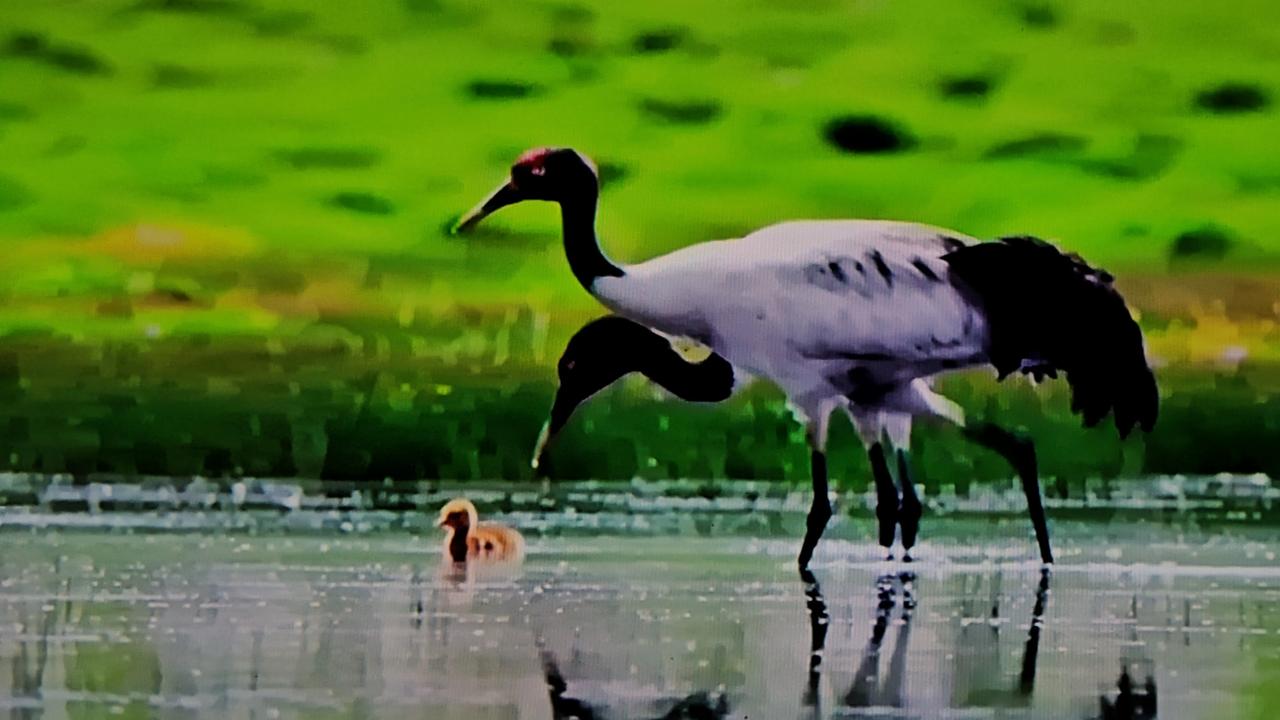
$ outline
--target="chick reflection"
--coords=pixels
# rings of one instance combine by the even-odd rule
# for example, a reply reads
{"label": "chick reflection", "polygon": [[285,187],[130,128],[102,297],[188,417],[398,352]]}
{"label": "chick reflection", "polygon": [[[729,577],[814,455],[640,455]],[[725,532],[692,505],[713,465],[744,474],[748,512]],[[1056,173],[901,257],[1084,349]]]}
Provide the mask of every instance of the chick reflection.
{"label": "chick reflection", "polygon": [[[570,687],[553,654],[540,638],[537,643],[552,710],[553,720],[626,720],[626,716],[616,709],[608,697],[602,694],[585,700],[583,690]],[[648,720],[723,720],[728,717],[729,709],[726,697],[721,693],[697,692],[682,698],[659,699],[652,702],[664,714],[641,716]]]}

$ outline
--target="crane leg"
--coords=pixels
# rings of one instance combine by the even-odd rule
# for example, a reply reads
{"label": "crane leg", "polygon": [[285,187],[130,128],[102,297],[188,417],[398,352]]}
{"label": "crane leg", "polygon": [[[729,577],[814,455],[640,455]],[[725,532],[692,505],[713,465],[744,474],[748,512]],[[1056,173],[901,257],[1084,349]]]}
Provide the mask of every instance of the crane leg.
{"label": "crane leg", "polygon": [[806,523],[806,532],[798,559],[800,570],[807,570],[814,550],[832,514],[829,495],[826,455],[823,451],[814,448],[811,453],[811,470],[813,493],[811,504]]}
{"label": "crane leg", "polygon": [[911,561],[910,551],[914,546],[918,535],[920,520],[922,513],[922,504],[915,489],[910,470],[909,454],[908,450],[898,449],[897,454],[899,483],[902,495],[899,507],[899,522],[901,529],[901,537],[904,553],[904,561]]}
{"label": "crane leg", "polygon": [[1019,690],[1022,695],[1029,696],[1033,693],[1037,666],[1038,651],[1044,613],[1050,588],[1050,570],[1046,567],[1041,570],[1040,579],[1035,597],[1032,619],[1024,649],[1019,684]]}
{"label": "crane leg", "polygon": [[1035,449],[1032,441],[989,423],[984,423],[966,427],[963,433],[971,440],[998,453],[1007,460],[1018,474],[1027,500],[1028,508],[1043,563],[1053,563],[1046,518],[1041,496]]}
{"label": "crane leg", "polygon": [[878,520],[878,536],[879,544],[884,547],[888,556],[892,558],[891,549],[894,542],[899,506],[899,496],[888,467],[883,447],[879,441],[870,446],[868,453],[876,488],[877,499],[876,516]]}

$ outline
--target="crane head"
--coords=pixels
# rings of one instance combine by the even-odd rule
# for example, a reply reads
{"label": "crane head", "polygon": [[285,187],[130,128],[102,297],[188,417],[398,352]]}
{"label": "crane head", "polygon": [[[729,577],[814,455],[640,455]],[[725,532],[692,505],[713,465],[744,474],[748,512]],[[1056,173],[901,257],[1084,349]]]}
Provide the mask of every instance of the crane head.
{"label": "crane head", "polygon": [[559,383],[550,413],[539,436],[531,465],[538,470],[547,447],[581,404],[628,373],[642,370],[646,361],[663,352],[670,352],[670,347],[665,339],[640,325],[618,316],[607,316],[588,323],[571,338],[557,365]]}
{"label": "crane head", "polygon": [[593,198],[598,190],[598,172],[593,162],[571,148],[536,148],[525,152],[513,163],[508,180],[461,218],[451,230],[455,233],[465,233],[489,215],[506,206],[528,200],[541,200],[561,203],[579,198]]}

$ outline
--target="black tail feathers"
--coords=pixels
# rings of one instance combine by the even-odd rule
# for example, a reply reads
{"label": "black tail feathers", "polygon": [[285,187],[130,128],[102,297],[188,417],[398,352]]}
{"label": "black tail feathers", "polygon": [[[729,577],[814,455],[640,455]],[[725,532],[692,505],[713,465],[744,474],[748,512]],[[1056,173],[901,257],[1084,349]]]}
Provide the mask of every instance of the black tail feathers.
{"label": "black tail feathers", "polygon": [[1159,402],[1156,380],[1146,358],[1142,333],[1119,293],[1114,289],[1112,276],[1075,255],[1064,253],[1045,241],[1030,237],[1011,237],[958,249],[944,256],[960,289],[973,295],[984,307],[990,338],[989,358],[1002,379],[1016,370],[1040,378],[1063,370],[1072,389],[1072,411],[1082,415],[1085,427],[1094,427],[1111,412],[1121,437],[1127,436],[1135,425],[1149,432],[1156,422]]}

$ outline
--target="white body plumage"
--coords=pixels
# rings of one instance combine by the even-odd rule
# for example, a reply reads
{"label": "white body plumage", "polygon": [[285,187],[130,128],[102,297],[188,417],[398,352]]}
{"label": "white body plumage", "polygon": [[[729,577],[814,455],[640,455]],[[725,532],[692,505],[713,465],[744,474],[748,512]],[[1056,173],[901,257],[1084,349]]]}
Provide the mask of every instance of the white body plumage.
{"label": "white body plumage", "polygon": [[886,433],[897,447],[907,446],[911,415],[936,415],[963,424],[963,414],[955,404],[935,393],[925,379],[945,370],[985,364],[986,325],[980,308],[950,281],[945,253],[977,240],[940,228],[905,222],[853,220],[847,221],[791,221],[764,228],[739,239],[700,243],[642,263],[624,266],[624,276],[596,278],[590,291],[610,309],[664,333],[687,336],[705,344],[739,368],[777,383],[809,426],[819,447],[824,445],[828,415],[837,407],[848,410],[864,442],[870,445]]}

